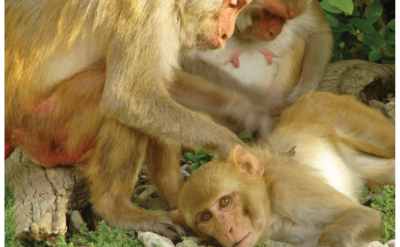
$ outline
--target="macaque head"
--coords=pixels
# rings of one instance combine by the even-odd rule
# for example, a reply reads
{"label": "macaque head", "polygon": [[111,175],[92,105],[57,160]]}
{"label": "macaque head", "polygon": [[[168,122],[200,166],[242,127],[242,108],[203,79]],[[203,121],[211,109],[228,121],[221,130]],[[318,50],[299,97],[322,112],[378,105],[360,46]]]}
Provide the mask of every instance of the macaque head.
{"label": "macaque head", "polygon": [[240,33],[245,33],[252,36],[257,39],[267,41],[272,41],[280,34],[287,19],[292,19],[303,13],[308,6],[311,0],[256,0],[243,9],[237,18],[236,25]]}
{"label": "macaque head", "polygon": [[259,242],[262,235],[265,235],[265,223],[269,217],[269,203],[266,194],[266,187],[263,182],[264,167],[259,159],[238,144],[231,153],[228,161],[212,161],[202,166],[194,172],[184,185],[180,193],[178,201],[179,212],[189,227],[205,240],[216,245],[243,247],[253,246]]}
{"label": "macaque head", "polygon": [[201,45],[211,49],[222,48],[225,44],[227,39],[232,35],[234,30],[236,17],[240,10],[249,3],[252,1],[250,0],[209,0],[205,1],[190,0],[186,1],[179,1],[181,13],[181,18],[182,28],[184,29],[183,46],[188,47],[193,46],[196,39]]}

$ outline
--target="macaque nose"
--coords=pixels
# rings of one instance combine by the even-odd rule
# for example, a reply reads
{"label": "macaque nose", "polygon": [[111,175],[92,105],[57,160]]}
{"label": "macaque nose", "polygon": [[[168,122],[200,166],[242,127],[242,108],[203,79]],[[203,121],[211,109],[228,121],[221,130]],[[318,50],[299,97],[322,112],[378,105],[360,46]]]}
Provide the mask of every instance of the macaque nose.
{"label": "macaque nose", "polygon": [[225,45],[227,38],[228,40],[229,35],[225,34],[223,34],[218,41],[218,46],[219,48],[223,48]]}

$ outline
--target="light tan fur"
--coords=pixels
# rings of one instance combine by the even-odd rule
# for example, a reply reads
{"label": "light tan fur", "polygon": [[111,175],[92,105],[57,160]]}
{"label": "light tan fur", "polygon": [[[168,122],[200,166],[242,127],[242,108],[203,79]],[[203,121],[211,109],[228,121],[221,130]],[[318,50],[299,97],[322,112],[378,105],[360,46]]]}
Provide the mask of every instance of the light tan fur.
{"label": "light tan fur", "polygon": [[199,114],[185,109],[170,98],[167,87],[174,77],[174,71],[178,66],[178,51],[182,48],[189,48],[199,44],[214,48],[222,47],[233,31],[236,14],[250,1],[246,0],[209,0],[205,1],[189,0],[160,0],[156,1],[138,0],[124,0],[118,1],[98,0],[67,1],[59,0],[6,0],[5,5],[5,99],[6,155],[10,153],[14,146],[21,145],[29,152],[37,163],[48,166],[73,164],[78,161],[88,161],[84,171],[85,178],[90,182],[93,207],[110,225],[132,230],[150,230],[175,238],[184,233],[166,212],[157,211],[149,212],[138,209],[129,200],[136,181],[136,176],[146,155],[154,167],[149,168],[157,186],[170,185],[159,190],[167,197],[172,208],[176,206],[176,197],[182,184],[177,168],[179,161],[176,156],[169,157],[167,152],[180,149],[181,145],[205,149],[226,157],[234,146],[241,143],[233,133]]}
{"label": "light tan fur", "polygon": [[[304,247],[343,246],[347,247],[362,246],[367,243],[378,239],[383,230],[380,215],[377,211],[361,206],[358,200],[365,182],[372,188],[394,183],[394,125],[377,111],[356,101],[352,96],[340,96],[321,92],[311,93],[305,95],[291,107],[284,111],[278,121],[278,125],[270,137],[269,142],[273,150],[260,146],[254,147],[251,154],[239,146],[234,148],[228,161],[214,161],[202,166],[199,170],[195,171],[182,188],[178,203],[180,213],[174,213],[177,220],[184,220],[188,226],[203,238],[213,243],[228,247],[254,246],[264,240],[270,239],[289,243]],[[230,206],[216,207],[225,198],[230,198]],[[211,214],[210,220],[202,220],[203,214]],[[363,163],[359,162],[359,155],[364,155]],[[390,157],[384,156],[391,153]]]}

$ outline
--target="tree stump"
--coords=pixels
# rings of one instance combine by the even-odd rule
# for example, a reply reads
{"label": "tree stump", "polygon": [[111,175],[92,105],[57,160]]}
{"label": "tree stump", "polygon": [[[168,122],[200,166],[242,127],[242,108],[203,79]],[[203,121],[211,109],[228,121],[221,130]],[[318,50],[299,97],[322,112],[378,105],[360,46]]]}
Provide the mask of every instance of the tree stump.
{"label": "tree stump", "polygon": [[5,174],[7,175],[9,186],[13,186],[12,189],[15,201],[16,215],[15,222],[17,225],[17,231],[14,240],[18,240],[22,244],[26,246],[32,245],[33,242],[39,242],[47,240],[51,242],[58,236],[64,235],[67,231],[67,215],[70,210],[70,199],[75,182],[73,171],[74,167],[66,167],[44,168],[30,161],[29,155],[25,154],[21,148],[17,148],[5,162]]}

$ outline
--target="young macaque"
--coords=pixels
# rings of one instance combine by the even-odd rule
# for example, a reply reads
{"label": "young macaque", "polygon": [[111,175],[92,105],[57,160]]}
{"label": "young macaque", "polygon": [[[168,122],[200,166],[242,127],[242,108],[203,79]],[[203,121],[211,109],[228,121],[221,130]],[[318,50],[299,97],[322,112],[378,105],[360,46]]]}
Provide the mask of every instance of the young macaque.
{"label": "young macaque", "polygon": [[[266,114],[279,115],[282,110],[291,105],[305,93],[316,89],[322,77],[326,66],[330,60],[333,46],[333,38],[330,29],[318,0],[306,1],[289,0],[268,1],[283,5],[288,4],[305,6],[305,8],[297,8],[298,12],[291,14],[281,14],[279,7],[262,5],[257,1],[253,1],[239,13],[234,34],[227,42],[225,48],[218,50],[203,50],[199,49],[193,54],[183,56],[182,66],[186,72],[200,76],[224,88],[228,88],[246,96],[257,105],[265,109]],[[185,105],[178,97],[177,101]]]}
{"label": "young macaque", "polygon": [[[175,223],[167,212],[141,210],[129,202],[138,174],[146,154],[154,165],[150,171],[157,187],[165,192],[171,208],[177,205],[176,197],[183,182],[179,172],[179,158],[168,153],[178,153],[182,145],[208,150],[225,158],[236,144],[244,145],[232,132],[201,115],[184,108],[171,99],[166,87],[173,79],[173,71],[178,65],[178,51],[198,44],[211,48],[222,48],[227,38],[232,35],[237,14],[251,0],[161,0],[157,1],[139,0],[84,0],[76,1],[54,0],[5,0],[5,146],[6,158],[16,146],[21,145],[29,152],[35,162],[44,166],[68,165],[85,161],[84,177],[89,181],[91,194],[90,200],[95,211],[101,215],[110,226],[118,226],[122,229],[152,231],[174,238],[182,234],[182,229]],[[289,4],[286,12],[291,13],[293,7]],[[258,0],[265,4],[266,0]]]}
{"label": "young macaque", "polygon": [[365,181],[371,188],[394,183],[394,147],[394,125],[385,118],[378,110],[370,108],[356,101],[350,96],[338,96],[327,93],[308,93],[293,105],[282,113],[277,127],[269,138],[273,150],[259,146],[249,151],[240,146],[234,148],[226,162],[216,160],[202,166],[194,172],[184,185],[178,199],[179,213],[175,214],[178,220],[184,220],[191,229],[208,242],[227,247],[250,247],[269,239],[293,244],[304,247],[341,246],[363,246],[367,243],[378,239],[383,231],[380,212],[359,204],[358,199]]}

